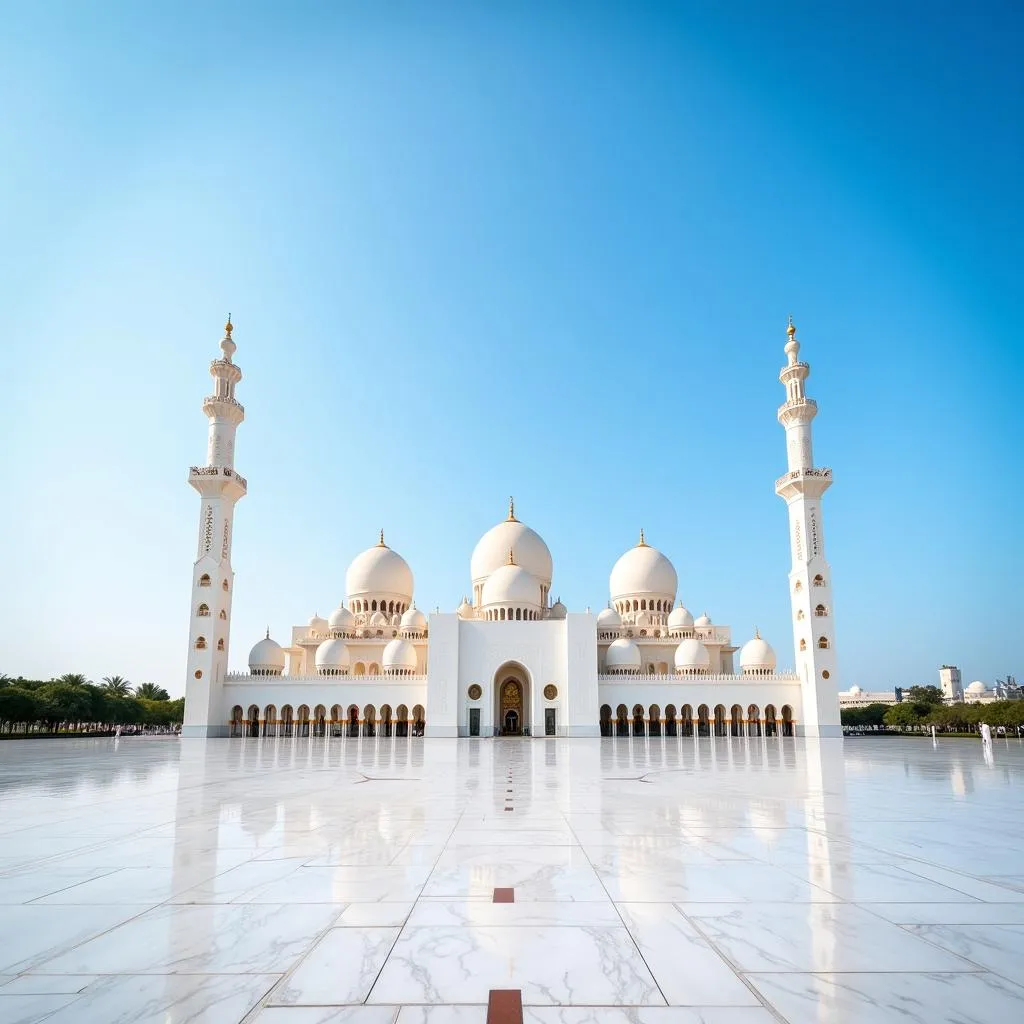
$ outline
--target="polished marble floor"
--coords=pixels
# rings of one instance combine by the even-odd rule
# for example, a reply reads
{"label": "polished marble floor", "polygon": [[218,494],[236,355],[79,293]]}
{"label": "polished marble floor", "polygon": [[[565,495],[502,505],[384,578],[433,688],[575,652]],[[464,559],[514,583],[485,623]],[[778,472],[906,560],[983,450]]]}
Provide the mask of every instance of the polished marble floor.
{"label": "polished marble floor", "polygon": [[[0,1021],[312,1024],[483,1024],[490,989],[520,989],[526,1024],[765,1024],[779,1021],[985,1024],[1024,1019],[1024,745],[997,740],[990,758],[973,740],[849,739],[843,743],[778,739],[432,740],[344,739],[124,740],[0,742]],[[514,902],[494,903],[494,888],[513,888]]]}

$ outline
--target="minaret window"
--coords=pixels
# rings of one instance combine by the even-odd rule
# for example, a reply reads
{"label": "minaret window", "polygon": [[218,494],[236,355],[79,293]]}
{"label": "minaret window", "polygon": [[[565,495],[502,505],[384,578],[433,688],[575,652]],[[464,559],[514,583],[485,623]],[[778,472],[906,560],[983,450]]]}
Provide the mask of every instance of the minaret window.
{"label": "minaret window", "polygon": [[211,579],[209,575],[204,573],[199,580],[199,587],[209,587],[211,584]]}
{"label": "minaret window", "polygon": [[824,586],[825,584],[824,577],[820,574],[816,574],[813,579],[813,584],[816,586]]}
{"label": "minaret window", "polygon": [[223,591],[227,592],[229,589],[229,584],[227,579],[222,580],[222,587]]}
{"label": "minaret window", "polygon": [[799,642],[799,651],[806,651],[807,647],[806,639],[801,638]]}
{"label": "minaret window", "polygon": [[796,618],[798,620],[802,620],[806,617],[802,608],[797,611]]}
{"label": "minaret window", "polygon": [[201,636],[196,639],[195,645],[195,649],[200,650],[205,650],[207,647],[207,642],[205,637]]}
{"label": "minaret window", "polygon": [[794,592],[801,592],[803,588],[802,580],[797,580],[794,587]]}
{"label": "minaret window", "polygon": [[219,616],[220,620],[225,621],[226,621],[227,617],[226,610],[222,609],[219,614]]}
{"label": "minaret window", "polygon": [[828,615],[828,613],[824,605],[820,604],[815,607],[815,615],[818,617],[824,617]]}
{"label": "minaret window", "polygon": [[823,649],[828,649],[830,645],[828,639],[823,636],[819,638],[817,644],[818,648]]}
{"label": "minaret window", "polygon": [[209,608],[207,604],[204,603],[199,605],[196,615],[202,617],[209,616],[210,612]]}
{"label": "minaret window", "polygon": [[224,639],[222,638],[217,640],[217,650],[223,652],[224,650]]}

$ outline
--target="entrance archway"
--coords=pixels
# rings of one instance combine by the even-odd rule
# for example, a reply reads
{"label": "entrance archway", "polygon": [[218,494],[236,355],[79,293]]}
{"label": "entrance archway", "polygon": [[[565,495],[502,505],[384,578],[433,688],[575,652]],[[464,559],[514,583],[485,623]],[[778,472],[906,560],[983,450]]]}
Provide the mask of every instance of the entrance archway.
{"label": "entrance archway", "polygon": [[506,736],[529,735],[531,722],[529,714],[530,700],[530,686],[529,675],[523,666],[514,662],[508,662],[499,668],[494,677],[495,713],[495,727],[497,735]]}

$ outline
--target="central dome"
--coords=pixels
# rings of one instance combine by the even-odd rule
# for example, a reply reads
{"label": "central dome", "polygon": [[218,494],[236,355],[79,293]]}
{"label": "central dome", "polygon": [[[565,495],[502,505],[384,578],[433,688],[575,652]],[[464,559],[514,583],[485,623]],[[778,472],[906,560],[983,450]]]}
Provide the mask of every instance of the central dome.
{"label": "central dome", "polygon": [[508,562],[489,574],[482,591],[482,605],[486,607],[494,605],[511,605],[540,607],[540,587],[535,577],[523,566]]}
{"label": "central dome", "polygon": [[621,556],[614,565],[610,577],[610,594],[612,601],[637,595],[654,595],[668,598],[670,602],[674,600],[677,586],[677,574],[669,559],[655,548],[647,544],[641,531],[640,542]]}
{"label": "central dome", "polygon": [[487,531],[476,545],[471,557],[471,581],[475,586],[507,563],[509,550],[514,550],[517,564],[533,576],[541,586],[549,587],[552,579],[553,565],[551,554],[545,542],[538,534],[515,517],[513,504],[510,500],[509,514],[507,518]]}
{"label": "central dome", "polygon": [[413,576],[410,568],[404,558],[384,544],[382,535],[379,543],[356,556],[346,571],[346,595],[349,599],[363,595],[391,595],[411,601],[413,593]]}

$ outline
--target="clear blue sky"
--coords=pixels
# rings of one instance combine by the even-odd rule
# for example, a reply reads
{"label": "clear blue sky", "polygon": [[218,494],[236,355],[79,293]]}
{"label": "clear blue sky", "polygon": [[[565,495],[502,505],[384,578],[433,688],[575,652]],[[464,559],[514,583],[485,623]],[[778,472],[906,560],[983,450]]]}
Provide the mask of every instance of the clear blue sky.
{"label": "clear blue sky", "polygon": [[1024,9],[1016,2],[728,3],[25,3],[5,3],[0,49],[0,320],[2,519],[0,671],[40,678],[72,670],[182,687],[199,501],[186,482],[187,466],[204,460],[206,425],[200,407],[226,312],[233,313],[246,414],[236,453],[250,493],[237,508],[232,662],[239,667],[268,622],[276,637],[342,599],[345,567],[381,527],[414,569],[419,606],[452,610],[468,587],[468,558],[478,535],[503,516],[508,493],[553,550],[556,592],[574,610],[605,605],[609,568],[642,527],[678,568],[681,599],[747,638],[756,624],[792,665],[785,510],[772,485],[785,466],[783,433],[775,420],[786,315],[793,312],[812,371],[817,459],[837,476],[825,502],[826,543],[833,567],[842,686],[936,681],[940,662],[960,663],[967,679],[1022,675],[1021,411],[1024,236]]}

